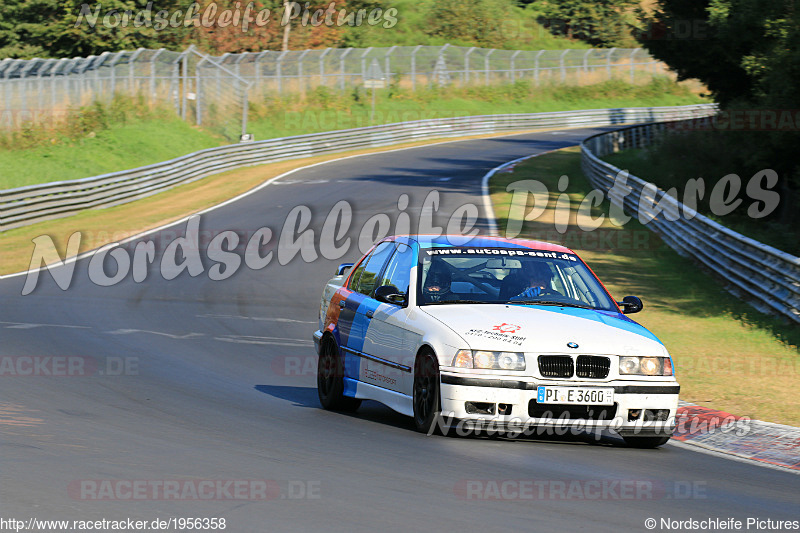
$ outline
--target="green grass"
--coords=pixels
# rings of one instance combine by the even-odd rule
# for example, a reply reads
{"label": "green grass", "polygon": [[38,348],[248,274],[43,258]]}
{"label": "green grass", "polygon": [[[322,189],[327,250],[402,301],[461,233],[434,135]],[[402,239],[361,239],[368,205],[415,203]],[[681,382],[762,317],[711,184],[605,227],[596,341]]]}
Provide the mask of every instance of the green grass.
{"label": "green grass", "polygon": [[[574,211],[591,188],[581,171],[578,148],[572,148],[532,159],[517,166],[513,172],[497,174],[490,182],[490,190],[501,232],[506,228],[510,198],[506,190],[508,184],[518,180],[533,179],[540,181],[551,191],[551,207],[558,194],[557,183],[560,176],[567,175],[570,179],[567,190],[573,210],[567,232],[561,236],[553,227],[553,211],[549,208],[538,220],[524,222],[522,235],[564,244],[576,250],[592,268],[616,298],[631,294],[641,297],[645,305],[644,311],[632,317],[655,333],[664,343],[675,361],[682,399],[703,405],[758,419],[800,426],[800,397],[795,392],[800,386],[800,329],[781,318],[762,314],[725,291],[716,279],[698,268],[691,260],[681,257],[665,245],[661,239],[634,220],[619,228],[606,221],[596,232],[583,232],[577,227]],[[592,211],[594,217],[609,213],[607,202]]]}
{"label": "green grass", "polygon": [[[538,88],[526,81],[503,85],[454,88],[423,87],[415,91],[405,88],[394,87],[377,91],[374,124],[390,123],[431,118],[510,113],[528,113],[583,109],[697,104],[705,101],[682,85],[678,85],[666,78],[655,78],[651,83],[640,85],[632,85],[620,80],[606,81],[584,86],[546,85]],[[356,89],[343,93],[322,87],[310,92],[304,99],[297,95],[279,98],[274,95],[252,105],[248,129],[259,139],[351,128],[371,125],[371,91]]]}
{"label": "green grass", "polygon": [[47,145],[21,150],[0,150],[0,190],[41,183],[82,178],[161,162],[202,149],[220,145],[221,141],[206,132],[194,128],[178,118],[166,118],[162,120],[150,119],[112,126],[108,129],[90,133],[85,137],[70,142]]}
{"label": "green grass", "polygon": [[743,192],[738,196],[744,200],[736,210],[728,215],[719,217],[710,212],[707,199],[717,180],[731,172],[739,174],[745,184],[752,176],[736,171],[737,166],[730,162],[728,166],[719,166],[719,171],[709,175],[708,169],[699,169],[688,161],[665,162],[666,156],[653,154],[649,149],[631,149],[608,155],[604,159],[617,167],[628,170],[632,174],[646,181],[654,183],[665,190],[671,187],[676,187],[681,198],[683,187],[689,179],[704,178],[706,185],[705,201],[700,202],[698,210],[711,219],[731,229],[758,241],[767,244],[792,255],[800,256],[800,228],[787,226],[778,220],[753,219],[745,215],[752,202]]}
{"label": "green grass", "polygon": [[[57,181],[76,179],[152,164],[225,143],[220,136],[182,121],[169,110],[150,109],[143,103],[120,98],[106,107],[92,105],[73,115],[66,124],[53,131],[34,127],[0,139],[0,189]],[[687,89],[664,78],[658,78],[645,85],[633,85],[620,81],[609,81],[581,87],[553,86],[535,87],[526,82],[486,87],[446,88],[422,88],[417,91],[395,87],[380,91],[376,104],[375,124],[390,123],[431,118],[504,113],[519,113],[596,108],[693,104],[702,100]],[[363,89],[354,89],[343,93],[322,87],[301,95],[268,96],[251,102],[248,130],[257,140],[350,128],[370,125],[371,99]]]}

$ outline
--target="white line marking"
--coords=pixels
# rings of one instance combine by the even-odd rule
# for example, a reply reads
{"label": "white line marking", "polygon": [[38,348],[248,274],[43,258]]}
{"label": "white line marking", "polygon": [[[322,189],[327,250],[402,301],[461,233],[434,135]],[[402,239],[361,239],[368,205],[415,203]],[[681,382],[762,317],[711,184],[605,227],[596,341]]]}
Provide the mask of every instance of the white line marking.
{"label": "white line marking", "polygon": [[199,318],[220,318],[244,320],[263,321],[271,321],[285,323],[316,324],[316,321],[305,321],[283,318],[261,317],[255,317],[236,315],[214,314],[206,314],[202,315],[195,315]]}
{"label": "white line marking", "polygon": [[175,339],[188,339],[206,336],[202,333],[191,333],[182,335],[178,335],[155,331],[134,329],[117,329],[119,330],[108,331],[104,333],[115,335],[123,335],[139,333],[144,333],[168,337]]}
{"label": "white line marking", "polygon": [[242,344],[269,345],[296,346],[308,346],[313,345],[313,341],[309,340],[296,339],[273,337],[249,336],[245,335],[239,336],[233,335],[221,337],[214,337],[214,340],[233,343]]}
{"label": "white line marking", "polygon": [[12,322],[8,322],[0,321],[0,324],[8,324],[4,329],[31,329],[41,327],[55,327],[62,328],[85,329],[91,329],[91,326],[66,325],[56,324],[28,323]]}
{"label": "white line marking", "polygon": [[483,197],[484,208],[489,225],[489,232],[491,236],[499,236],[495,215],[489,192],[489,180],[497,173],[510,166],[515,165],[520,162],[536,157],[554,152],[568,147],[569,146],[551,150],[519,158],[502,164],[492,169],[482,178],[481,187],[481,193]]}

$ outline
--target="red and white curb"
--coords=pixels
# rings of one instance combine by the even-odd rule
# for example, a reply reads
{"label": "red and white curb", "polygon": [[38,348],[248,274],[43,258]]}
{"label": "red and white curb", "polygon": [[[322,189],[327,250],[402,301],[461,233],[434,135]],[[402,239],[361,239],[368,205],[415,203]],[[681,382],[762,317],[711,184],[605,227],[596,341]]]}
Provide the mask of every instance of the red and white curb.
{"label": "red and white curb", "polygon": [[726,412],[712,409],[680,401],[676,421],[678,426],[673,436],[673,440],[701,447],[714,452],[730,455],[743,459],[800,472],[800,428],[739,417]]}

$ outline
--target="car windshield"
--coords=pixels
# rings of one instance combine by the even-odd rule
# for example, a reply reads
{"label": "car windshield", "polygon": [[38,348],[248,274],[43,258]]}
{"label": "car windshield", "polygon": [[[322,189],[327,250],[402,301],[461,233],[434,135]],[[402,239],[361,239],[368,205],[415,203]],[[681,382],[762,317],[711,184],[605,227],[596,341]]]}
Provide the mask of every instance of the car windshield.
{"label": "car windshield", "polygon": [[421,305],[437,305],[467,303],[499,303],[564,306],[614,311],[618,310],[598,280],[576,255],[567,253],[521,249],[498,249],[443,247],[422,250],[420,256],[420,271],[417,302]]}

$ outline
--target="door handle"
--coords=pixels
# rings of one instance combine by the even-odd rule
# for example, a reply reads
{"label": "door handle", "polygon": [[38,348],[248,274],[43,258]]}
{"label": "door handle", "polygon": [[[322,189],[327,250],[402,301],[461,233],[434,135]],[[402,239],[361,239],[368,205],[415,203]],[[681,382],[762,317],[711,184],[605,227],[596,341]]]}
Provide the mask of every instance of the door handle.
{"label": "door handle", "polygon": [[369,319],[373,318],[374,314],[374,311],[370,310],[367,310],[365,313],[366,317]]}
{"label": "door handle", "polygon": [[346,305],[345,300],[341,300],[340,299],[339,304],[340,309],[344,309]]}

